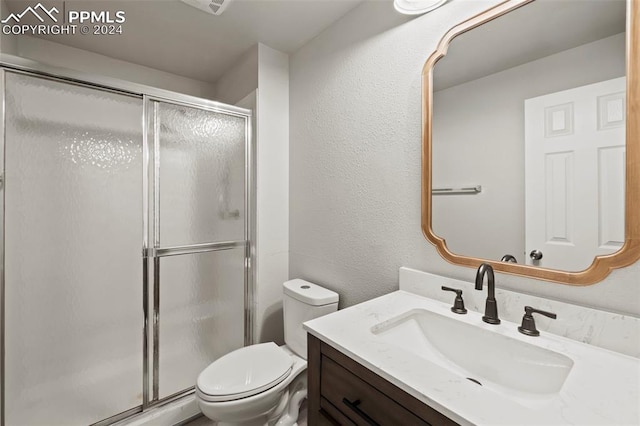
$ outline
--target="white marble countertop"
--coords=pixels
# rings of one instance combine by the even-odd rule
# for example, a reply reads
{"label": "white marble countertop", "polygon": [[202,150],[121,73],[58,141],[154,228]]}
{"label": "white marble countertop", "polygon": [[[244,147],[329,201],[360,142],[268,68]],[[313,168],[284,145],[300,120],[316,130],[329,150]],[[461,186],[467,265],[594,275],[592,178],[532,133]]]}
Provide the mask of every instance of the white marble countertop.
{"label": "white marble countertop", "polygon": [[[482,322],[480,313],[470,311],[465,315],[455,315],[449,309],[451,305],[403,291],[398,291],[305,323],[304,327],[308,332],[329,344],[415,397],[459,423],[465,425],[558,425],[563,424],[586,425],[640,425],[640,359],[543,332],[539,337],[525,336],[517,332],[517,324],[503,320],[502,324],[495,326]],[[382,341],[371,331],[372,327],[413,309],[425,309],[516,339],[564,354],[573,360],[574,364],[560,392],[552,396],[523,402],[473,383],[460,375],[427,360],[421,356]],[[478,350],[470,346],[469,351]]]}

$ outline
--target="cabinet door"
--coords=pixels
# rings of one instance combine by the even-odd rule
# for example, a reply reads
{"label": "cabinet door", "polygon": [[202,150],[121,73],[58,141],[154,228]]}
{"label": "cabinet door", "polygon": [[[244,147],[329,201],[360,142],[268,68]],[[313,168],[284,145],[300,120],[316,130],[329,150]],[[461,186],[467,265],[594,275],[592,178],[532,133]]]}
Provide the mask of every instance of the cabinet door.
{"label": "cabinet door", "polygon": [[454,421],[445,416],[332,347],[313,336],[308,334],[308,358],[309,422],[311,426],[322,424],[355,425],[436,425],[440,426],[457,425]]}

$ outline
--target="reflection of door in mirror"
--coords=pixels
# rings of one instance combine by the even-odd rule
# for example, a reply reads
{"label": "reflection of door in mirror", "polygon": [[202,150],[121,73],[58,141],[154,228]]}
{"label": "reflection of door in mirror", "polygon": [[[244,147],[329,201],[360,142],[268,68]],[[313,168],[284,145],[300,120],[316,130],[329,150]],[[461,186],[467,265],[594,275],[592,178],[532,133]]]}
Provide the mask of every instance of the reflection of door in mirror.
{"label": "reflection of door in mirror", "polygon": [[553,269],[582,270],[589,266],[595,256],[612,253],[620,249],[624,242],[625,118],[625,93],[626,79],[623,77],[525,100],[525,209],[526,213],[525,254],[537,249],[543,256],[537,261],[526,255],[527,264]]}
{"label": "reflection of door in mirror", "polygon": [[[452,40],[445,55],[433,68],[431,123],[431,189],[481,186],[483,191],[442,195],[435,191],[431,197],[431,224],[434,234],[445,240],[447,249],[455,255],[498,261],[506,254],[514,255],[518,263],[565,271],[582,271],[591,265],[595,256],[616,252],[624,242],[624,158],[625,130],[619,114],[624,118],[624,97],[626,46],[626,2],[622,0],[575,0],[549,1],[535,0],[459,35]],[[541,132],[538,157],[531,159],[525,141],[525,129],[530,127]],[[528,106],[536,101],[539,117],[525,125],[525,100]],[[534,263],[529,256],[534,249],[544,256]],[[530,186],[525,176],[525,170],[537,173]],[[573,136],[563,131],[569,124],[573,125]],[[573,102],[571,118],[566,106]],[[545,135],[545,119],[551,126]],[[576,174],[563,181],[569,171]],[[527,206],[538,207],[539,211],[528,210]]]}

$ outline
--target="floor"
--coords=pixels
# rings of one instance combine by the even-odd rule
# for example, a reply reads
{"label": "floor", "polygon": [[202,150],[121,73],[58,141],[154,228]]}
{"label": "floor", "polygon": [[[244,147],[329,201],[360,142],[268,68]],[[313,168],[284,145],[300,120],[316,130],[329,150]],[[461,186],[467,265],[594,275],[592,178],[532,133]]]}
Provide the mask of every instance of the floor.
{"label": "floor", "polygon": [[184,426],[213,426],[215,423],[211,420],[207,418],[203,416],[198,418],[197,419],[183,425]]}
{"label": "floor", "polygon": [[197,419],[183,425],[184,426],[213,426],[215,423],[211,420],[207,418],[203,416],[198,418]]}
{"label": "floor", "polygon": [[[196,419],[182,426],[214,426],[215,424],[213,421],[203,416]],[[306,399],[302,405],[298,420],[298,426],[307,426],[307,414]]]}

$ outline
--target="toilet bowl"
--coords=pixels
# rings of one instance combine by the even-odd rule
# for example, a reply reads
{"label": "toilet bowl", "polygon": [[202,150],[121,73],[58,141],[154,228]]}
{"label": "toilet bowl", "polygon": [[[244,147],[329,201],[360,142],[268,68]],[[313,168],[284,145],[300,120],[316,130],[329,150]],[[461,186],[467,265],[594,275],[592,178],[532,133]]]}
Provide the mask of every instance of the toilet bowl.
{"label": "toilet bowl", "polygon": [[252,345],[238,349],[218,359],[208,366],[198,377],[196,387],[196,397],[199,406],[204,415],[222,425],[262,426],[267,425],[287,426],[296,425],[300,406],[307,393],[306,333],[302,327],[302,323],[337,310],[338,297],[336,293],[300,279],[284,282],[283,289],[283,304],[285,331],[285,345],[280,347],[272,342]]}

